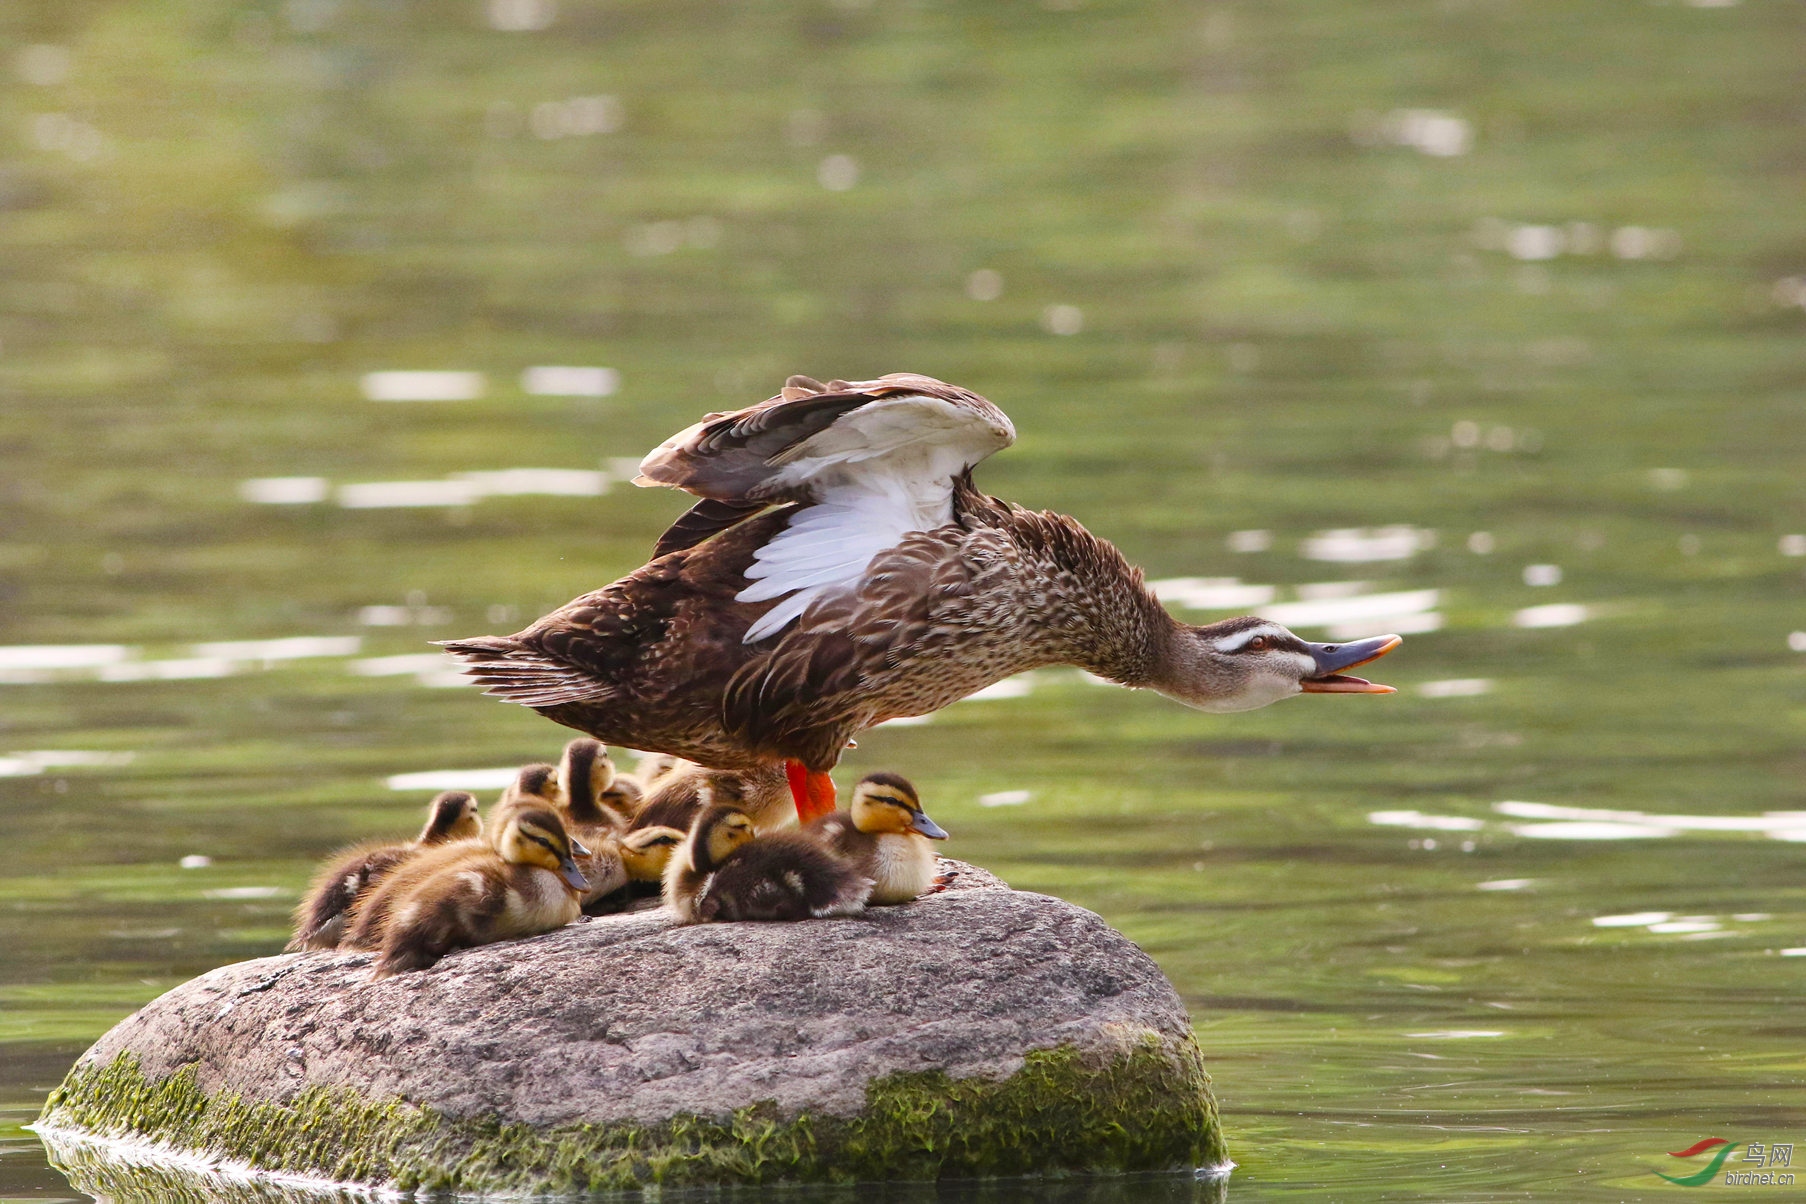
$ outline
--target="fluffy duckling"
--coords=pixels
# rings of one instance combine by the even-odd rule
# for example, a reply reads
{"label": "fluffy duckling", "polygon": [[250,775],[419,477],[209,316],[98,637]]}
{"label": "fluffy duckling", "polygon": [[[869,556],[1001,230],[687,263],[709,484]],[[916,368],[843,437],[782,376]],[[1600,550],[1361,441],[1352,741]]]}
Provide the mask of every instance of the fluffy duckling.
{"label": "fluffy duckling", "polygon": [[565,748],[556,774],[557,788],[569,826],[580,839],[586,839],[586,831],[601,837],[603,828],[611,830],[626,827],[637,806],[618,806],[627,801],[627,795],[617,787],[631,780],[617,775],[616,767],[605,746],[592,738],[582,737],[569,742]]}
{"label": "fluffy duckling", "polygon": [[856,785],[849,811],[836,811],[813,821],[803,830],[875,882],[869,901],[870,905],[892,905],[910,902],[928,891],[936,882],[936,856],[929,841],[948,839],[948,833],[925,814],[914,786],[905,778],[891,773],[870,773]]}
{"label": "fluffy duckling", "polygon": [[296,932],[284,951],[336,949],[345,932],[348,916],[359,895],[426,847],[478,837],[482,829],[475,798],[463,790],[442,792],[429,803],[427,823],[413,842],[400,843],[367,841],[347,847],[332,856],[316,874],[294,915]]}
{"label": "fluffy duckling", "polygon": [[622,816],[630,824],[636,817],[644,802],[645,790],[634,777],[617,772],[611,784],[600,796],[602,804],[612,811]]}
{"label": "fluffy duckling", "polygon": [[648,827],[612,835],[598,847],[583,871],[593,884],[584,897],[583,910],[589,915],[609,914],[629,909],[640,899],[659,896],[664,872],[674,850],[685,839],[682,831],[667,827]]}
{"label": "fluffy duckling", "polygon": [[693,762],[679,761],[662,775],[648,793],[632,824],[633,828],[663,826],[688,831],[699,814],[711,805],[733,806],[752,818],[759,833],[770,832],[792,823],[795,812],[785,772],[779,763],[741,771],[710,770]]}
{"label": "fluffy duckling", "polygon": [[546,809],[562,815],[564,800],[558,782],[558,767],[547,763],[529,763],[519,770],[514,781],[504,788],[490,812],[490,823],[492,831],[498,834],[510,814],[521,809]]}
{"label": "fluffy duckling", "polygon": [[622,857],[631,885],[653,885],[652,893],[658,893],[666,867],[675,851],[683,842],[685,834],[682,830],[661,826],[634,829],[621,838]]}
{"label": "fluffy duckling", "polygon": [[559,767],[545,763],[530,763],[521,768],[514,781],[505,787],[496,805],[498,820],[501,810],[524,806],[546,807],[556,811],[562,804],[559,782]]}
{"label": "fluffy duckling", "polygon": [[[509,814],[490,847],[476,841],[453,845],[422,855],[389,877],[359,911],[356,936],[361,947],[381,947],[373,974],[377,979],[430,966],[455,949],[529,936],[563,927],[580,915],[582,894],[589,886],[573,860],[589,851],[568,836],[555,811],[525,805]],[[380,933],[372,924],[380,916]]]}
{"label": "fluffy duckling", "polygon": [[635,764],[633,775],[642,789],[648,791],[653,788],[664,775],[679,765],[688,763],[673,755],[664,753],[648,752],[640,754]]}
{"label": "fluffy duckling", "polygon": [[683,843],[671,857],[664,876],[665,903],[680,923],[756,920],[783,921],[859,913],[871,891],[873,881],[799,831],[758,835],[753,817],[735,807],[715,805],[702,812]]}

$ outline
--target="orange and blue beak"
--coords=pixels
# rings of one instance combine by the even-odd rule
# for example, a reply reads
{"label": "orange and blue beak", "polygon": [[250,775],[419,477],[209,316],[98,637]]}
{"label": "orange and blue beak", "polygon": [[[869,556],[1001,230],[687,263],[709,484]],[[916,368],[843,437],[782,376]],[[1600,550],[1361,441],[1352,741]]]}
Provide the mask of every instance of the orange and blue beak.
{"label": "orange and blue beak", "polygon": [[1362,678],[1346,675],[1343,671],[1367,664],[1390,652],[1402,643],[1401,636],[1389,634],[1343,644],[1325,644],[1307,643],[1306,647],[1315,662],[1315,674],[1300,681],[1301,692],[1323,693],[1387,694],[1396,692],[1395,687],[1370,682]]}

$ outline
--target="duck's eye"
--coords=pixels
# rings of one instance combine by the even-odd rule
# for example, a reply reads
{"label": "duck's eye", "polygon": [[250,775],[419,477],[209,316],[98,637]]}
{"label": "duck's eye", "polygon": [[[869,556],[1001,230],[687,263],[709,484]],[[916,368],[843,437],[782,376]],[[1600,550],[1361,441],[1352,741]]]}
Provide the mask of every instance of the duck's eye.
{"label": "duck's eye", "polygon": [[1246,650],[1258,652],[1266,650],[1270,644],[1269,638],[1265,636],[1256,636],[1249,640],[1245,646]]}

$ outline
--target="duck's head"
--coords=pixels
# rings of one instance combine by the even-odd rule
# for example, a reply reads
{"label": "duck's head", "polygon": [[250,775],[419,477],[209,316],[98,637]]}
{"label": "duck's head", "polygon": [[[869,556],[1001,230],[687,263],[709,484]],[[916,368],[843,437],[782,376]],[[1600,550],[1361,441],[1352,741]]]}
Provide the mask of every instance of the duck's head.
{"label": "duck's head", "polygon": [[575,864],[574,857],[590,857],[591,850],[569,837],[555,810],[530,805],[514,811],[507,818],[495,841],[496,850],[504,860],[513,864],[534,865],[557,873],[570,888],[579,892],[587,890],[589,885]]}
{"label": "duck's head", "polygon": [[605,746],[594,738],[582,737],[569,742],[565,748],[556,775],[557,789],[565,806],[573,816],[586,823],[607,818],[599,809],[606,794],[615,783],[616,767]]}
{"label": "duck's head", "polygon": [[917,834],[932,839],[946,839],[949,834],[925,814],[915,788],[907,779],[893,773],[881,772],[867,775],[856,785],[851,805],[851,815],[854,826],[861,832],[876,834]]}
{"label": "duck's head", "polygon": [[1168,641],[1164,663],[1151,688],[1194,708],[1216,713],[1256,709],[1299,693],[1389,694],[1395,687],[1375,684],[1343,672],[1380,658],[1403,642],[1398,635],[1383,635],[1344,643],[1324,644],[1305,641],[1277,623],[1248,615],[1202,626],[1175,623]]}
{"label": "duck's head", "polygon": [[755,838],[756,830],[750,816],[733,806],[709,806],[698,815],[686,841],[690,867],[698,872],[707,873],[717,868],[737,850]]}
{"label": "duck's head", "polygon": [[652,882],[660,880],[673,852],[684,841],[684,833],[674,828],[659,825],[627,832],[620,840],[620,852],[624,867],[631,881]]}
{"label": "duck's head", "polygon": [[464,791],[443,791],[430,802],[428,821],[417,839],[419,844],[435,844],[478,837],[482,830],[477,801],[473,795]]}

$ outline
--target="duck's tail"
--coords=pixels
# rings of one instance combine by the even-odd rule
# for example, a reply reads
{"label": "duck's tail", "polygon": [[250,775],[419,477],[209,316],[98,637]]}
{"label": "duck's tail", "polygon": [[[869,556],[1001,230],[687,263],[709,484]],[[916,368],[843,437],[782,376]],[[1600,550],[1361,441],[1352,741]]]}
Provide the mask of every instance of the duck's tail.
{"label": "duck's tail", "polygon": [[487,694],[536,709],[572,703],[602,701],[612,693],[611,687],[583,670],[519,642],[515,637],[488,636],[438,642],[447,652],[463,661],[465,674],[484,687]]}

